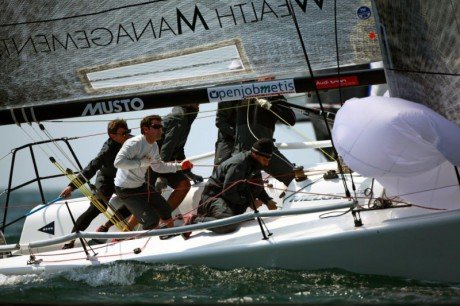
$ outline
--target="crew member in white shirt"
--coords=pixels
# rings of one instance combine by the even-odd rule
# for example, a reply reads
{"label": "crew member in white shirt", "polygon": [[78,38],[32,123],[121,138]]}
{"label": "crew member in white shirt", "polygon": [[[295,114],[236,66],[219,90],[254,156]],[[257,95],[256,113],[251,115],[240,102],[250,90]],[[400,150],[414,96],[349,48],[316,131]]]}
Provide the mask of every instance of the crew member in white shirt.
{"label": "crew member in white shirt", "polygon": [[142,119],[140,125],[141,135],[136,136],[129,139],[125,142],[115,158],[114,164],[117,169],[117,173],[115,179],[115,191],[119,198],[123,201],[125,205],[142,225],[144,230],[152,229],[158,226],[160,219],[167,223],[171,224],[171,208],[161,194],[155,191],[153,187],[148,185],[146,178],[146,173],[149,166],[154,171],[160,173],[173,173],[182,170],[192,169],[193,165],[190,161],[185,160],[180,163],[168,162],[163,162],[159,154],[159,150],[156,141],[160,139],[163,132],[162,118],[156,114]]}

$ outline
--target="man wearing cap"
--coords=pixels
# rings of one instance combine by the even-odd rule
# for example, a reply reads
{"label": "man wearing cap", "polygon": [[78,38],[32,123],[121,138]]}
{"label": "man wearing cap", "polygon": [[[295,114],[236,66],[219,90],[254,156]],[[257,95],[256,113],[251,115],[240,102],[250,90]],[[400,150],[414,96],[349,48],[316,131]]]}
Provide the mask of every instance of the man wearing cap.
{"label": "man wearing cap", "polygon": [[[99,153],[61,193],[60,196],[67,199],[77,187],[77,182],[88,182],[97,173],[95,185],[97,192],[96,196],[100,203],[107,209],[107,202],[115,192],[114,180],[117,170],[113,164],[116,156],[123,144],[130,136],[131,131],[128,127],[126,121],[122,119],[116,119],[109,122],[107,130],[109,137],[102,147]],[[85,212],[77,219],[71,232],[81,231],[85,230],[90,224],[101,212],[95,205],[91,204]],[[125,218],[131,214],[128,209],[123,206],[114,214]],[[74,239],[68,243],[64,245],[63,249],[74,248]],[[107,231],[107,227],[101,226],[97,231]],[[111,224],[109,219],[107,225]]]}
{"label": "man wearing cap", "polygon": [[[271,210],[277,210],[276,203],[268,195],[263,187],[261,173],[261,169],[267,167],[271,158],[273,149],[273,141],[263,138],[253,144],[251,151],[238,153],[225,161],[219,166],[215,172],[209,179],[202,194],[197,218],[191,214],[184,215],[184,224],[189,224],[195,222],[206,222],[225,218],[244,213],[248,207],[255,208],[264,203]],[[238,224],[235,224],[211,229],[213,231],[220,234],[232,232],[238,228]],[[244,180],[259,184],[259,186],[248,183]],[[183,238],[188,238],[191,233],[186,233]]]}

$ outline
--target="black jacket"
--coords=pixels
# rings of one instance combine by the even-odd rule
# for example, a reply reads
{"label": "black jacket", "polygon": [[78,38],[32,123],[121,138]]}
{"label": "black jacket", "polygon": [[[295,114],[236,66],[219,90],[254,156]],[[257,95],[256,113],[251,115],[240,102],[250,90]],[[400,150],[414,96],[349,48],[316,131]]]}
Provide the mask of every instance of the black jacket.
{"label": "black jacket", "polygon": [[[114,186],[114,179],[116,175],[117,170],[114,165],[114,161],[116,156],[122,145],[109,138],[103,145],[100,151],[96,157],[83,169],[77,177],[82,181],[86,182],[85,178],[89,181],[100,169],[96,178],[96,187],[100,188],[99,187],[103,185],[110,186]],[[72,181],[69,185],[74,189],[76,189],[75,185]]]}
{"label": "black jacket", "polygon": [[185,159],[184,147],[193,122],[197,116],[197,110],[189,106],[179,106],[173,108],[171,113],[166,116],[163,121],[164,127],[164,133],[161,139],[157,143],[160,149],[160,155],[163,161],[167,162]]}
{"label": "black jacket", "polygon": [[[282,100],[286,101],[284,97],[269,97],[266,99],[272,103],[270,110],[266,110],[258,105],[255,99],[245,99],[237,104],[242,107],[237,108],[236,125],[236,151],[249,150],[254,142],[261,138],[273,139],[275,124],[279,121],[284,124],[294,125],[296,121],[296,116],[292,109],[277,104],[277,101]],[[251,134],[253,133],[256,135],[257,139]],[[250,131],[248,127],[248,119],[249,121]],[[278,116],[281,118],[284,120],[279,120]],[[277,117],[273,112],[278,115]]]}
{"label": "black jacket", "polygon": [[233,184],[241,180],[247,180],[262,185],[261,170],[261,165],[250,156],[251,152],[242,152],[233,156],[222,163],[208,180],[203,193],[202,201],[209,197],[215,196],[224,191],[219,197],[222,197],[237,214],[244,212],[252,203],[253,198],[258,198],[265,203],[270,199],[263,187],[249,184],[245,182],[241,182],[229,188]]}

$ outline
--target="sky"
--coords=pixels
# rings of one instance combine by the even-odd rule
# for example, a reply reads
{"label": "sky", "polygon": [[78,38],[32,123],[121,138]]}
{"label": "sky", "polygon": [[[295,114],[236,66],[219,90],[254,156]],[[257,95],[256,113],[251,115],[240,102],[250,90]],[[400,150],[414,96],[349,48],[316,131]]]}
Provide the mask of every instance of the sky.
{"label": "sky", "polygon": [[[82,137],[70,142],[83,167],[95,157],[108,137],[106,131],[108,121],[117,118],[126,119],[133,135],[140,135],[139,126],[140,119],[148,115],[157,114],[162,116],[167,115],[172,109],[170,108],[143,111],[82,118],[75,118],[43,123],[47,131],[52,138],[70,137]],[[3,144],[0,148],[0,193],[4,191],[8,186],[11,158],[10,152],[14,148],[34,142],[48,139],[47,135],[38,129],[36,123],[31,127],[24,123],[21,127],[15,125],[0,126],[4,138]],[[214,147],[217,136],[217,129],[215,125],[215,111],[217,107],[217,103],[209,103],[200,105],[200,113],[193,124],[185,148],[187,158],[214,151]],[[43,149],[34,149],[40,175],[42,176],[60,173],[56,166],[50,162],[49,156],[53,156],[63,168],[76,169],[54,145],[42,146]],[[275,133],[276,142],[293,142],[313,140],[314,134],[310,123],[300,123],[291,128],[278,124]],[[22,150],[23,152],[17,154],[13,179],[13,186],[23,183],[33,178],[34,168],[30,158],[29,150]],[[292,161],[299,165],[304,164],[310,165],[323,160],[319,153],[310,149],[288,150],[282,152]],[[212,170],[212,159],[195,162],[193,172],[208,177]],[[44,187],[55,190],[61,190],[69,183],[67,178],[51,179],[44,183]],[[30,189],[36,189],[38,184],[34,183],[26,188]]]}

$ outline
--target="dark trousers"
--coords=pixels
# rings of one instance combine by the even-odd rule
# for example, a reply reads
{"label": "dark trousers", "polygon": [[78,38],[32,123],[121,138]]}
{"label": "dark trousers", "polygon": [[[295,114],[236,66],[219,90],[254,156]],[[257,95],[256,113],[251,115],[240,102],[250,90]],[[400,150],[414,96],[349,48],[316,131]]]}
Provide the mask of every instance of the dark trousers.
{"label": "dark trousers", "polygon": [[167,220],[171,218],[171,214],[172,212],[170,207],[164,198],[157,192],[155,192],[153,187],[147,188],[147,184],[145,184],[137,188],[125,188],[115,187],[116,193],[123,202],[124,204],[142,225],[144,230],[155,228],[159,223],[160,219]]}
{"label": "dark trousers", "polygon": [[[89,208],[77,219],[74,226],[72,230],[72,232],[81,231],[85,231],[83,230],[87,229],[90,224],[101,212],[101,211],[92,204],[91,204]],[[115,213],[118,218],[122,219],[122,220],[126,218],[131,215],[131,212],[124,206],[123,206],[118,209],[117,209]],[[107,209],[106,205],[101,202],[105,208],[106,209]]]}
{"label": "dark trousers", "polygon": [[[101,212],[92,202],[88,209],[81,215],[77,219],[71,232],[82,231],[88,228],[90,224]],[[104,207],[104,211],[108,209],[106,203],[111,197],[115,193],[114,186],[101,186],[97,189],[100,191],[96,195],[100,204]],[[125,206],[121,206],[115,213],[123,219],[127,218],[131,213]]]}
{"label": "dark trousers", "polygon": [[219,137],[215,144],[215,152],[214,167],[215,165],[213,172],[215,171],[216,167],[226,160],[231,157],[234,149],[234,140],[232,139],[221,139]]}
{"label": "dark trousers", "polygon": [[[212,194],[208,196],[205,192],[202,196],[198,210],[198,215],[194,222],[200,223],[203,222],[207,222],[230,217],[241,214],[248,208],[245,206],[237,207],[233,207],[222,198],[213,198],[213,191]],[[238,229],[239,224],[233,224],[224,226],[210,229],[212,231],[219,234],[223,234],[232,232]],[[204,206],[200,204],[205,203]]]}

